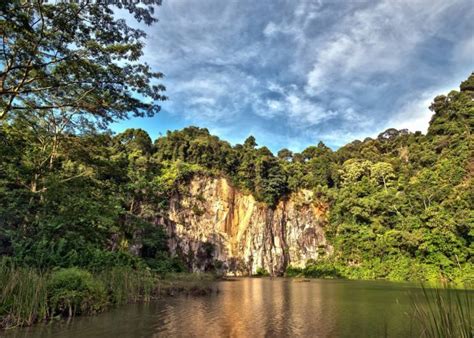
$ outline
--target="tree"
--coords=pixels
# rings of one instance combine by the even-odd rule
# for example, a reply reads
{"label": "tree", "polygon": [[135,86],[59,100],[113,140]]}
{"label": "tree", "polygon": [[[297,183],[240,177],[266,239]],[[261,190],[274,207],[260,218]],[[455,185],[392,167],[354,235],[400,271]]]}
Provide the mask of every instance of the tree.
{"label": "tree", "polygon": [[153,146],[151,139],[146,131],[139,129],[128,129],[123,132],[117,135],[116,139],[119,143],[121,145],[126,148],[136,156],[147,155],[151,155]]}
{"label": "tree", "polygon": [[[149,65],[139,62],[143,47],[144,31],[128,26],[126,20],[116,18],[112,8],[107,1],[56,2],[52,4],[42,0],[24,1],[14,0],[0,2],[0,34],[2,39],[0,53],[0,121],[20,115],[24,117],[34,115],[54,123],[58,121],[74,127],[106,126],[110,122],[128,117],[130,113],[134,116],[152,116],[160,110],[160,106],[155,102],[166,99],[162,94],[164,86],[155,83],[157,79],[163,77],[161,73],[152,71]],[[149,0],[150,7],[137,6],[135,2],[117,2],[118,8],[124,8],[138,20],[150,25],[157,20],[153,16],[153,5],[160,5],[161,0]]]}
{"label": "tree", "polygon": [[[460,91],[451,91],[447,96],[441,95],[436,97],[430,107],[430,110],[434,112],[428,130],[428,136],[441,136],[462,135],[469,138],[474,128],[474,74],[471,74],[469,78],[461,84]],[[442,138],[438,141],[445,141],[446,145],[454,144],[447,138]]]}
{"label": "tree", "polygon": [[465,92],[469,92],[474,93],[474,71],[469,77],[469,78],[462,82],[460,86],[460,90]]}
{"label": "tree", "polygon": [[286,161],[290,161],[292,159],[293,155],[293,153],[289,150],[285,148],[278,151],[277,155],[278,157],[279,158]]}
{"label": "tree", "polygon": [[254,149],[257,145],[256,141],[254,136],[250,135],[244,142],[244,145],[242,145],[246,148]]}
{"label": "tree", "polygon": [[351,159],[344,162],[343,167],[340,171],[344,184],[350,184],[355,182],[359,180],[363,177],[368,175],[370,171],[372,164],[371,162],[367,160],[363,161]]}
{"label": "tree", "polygon": [[277,159],[275,157],[264,154],[258,157],[255,161],[255,194],[257,199],[263,201],[269,205],[274,206],[286,191],[287,187],[285,175]]}
{"label": "tree", "polygon": [[332,170],[333,154],[331,149],[326,146],[323,142],[319,142],[317,147],[311,146],[305,149],[302,154],[305,159],[305,166],[307,170],[307,173],[304,180],[307,187],[311,188],[319,186],[333,186]]}
{"label": "tree", "polygon": [[390,163],[382,162],[378,162],[374,164],[373,164],[370,170],[371,172],[371,177],[378,183],[382,183],[384,187],[385,191],[386,190],[390,179],[392,179],[396,176],[394,174],[392,165]]}

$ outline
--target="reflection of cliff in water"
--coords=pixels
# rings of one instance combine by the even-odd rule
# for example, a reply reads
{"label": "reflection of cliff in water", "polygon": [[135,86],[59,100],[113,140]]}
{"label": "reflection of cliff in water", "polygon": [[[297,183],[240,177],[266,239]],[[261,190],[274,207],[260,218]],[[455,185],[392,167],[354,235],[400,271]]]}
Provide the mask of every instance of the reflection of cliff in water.
{"label": "reflection of cliff in water", "polygon": [[217,282],[219,293],[201,297],[186,297],[164,298],[148,304],[133,304],[118,308],[98,316],[76,318],[70,322],[62,321],[6,332],[6,337],[37,337],[48,338],[57,337],[70,338],[95,337],[99,338],[112,337],[210,337],[352,337],[420,337],[419,330],[410,317],[410,300],[408,292],[422,295],[422,290],[407,283],[394,283],[378,281],[316,280],[300,283],[293,279],[277,278],[236,278],[235,281],[225,281]]}

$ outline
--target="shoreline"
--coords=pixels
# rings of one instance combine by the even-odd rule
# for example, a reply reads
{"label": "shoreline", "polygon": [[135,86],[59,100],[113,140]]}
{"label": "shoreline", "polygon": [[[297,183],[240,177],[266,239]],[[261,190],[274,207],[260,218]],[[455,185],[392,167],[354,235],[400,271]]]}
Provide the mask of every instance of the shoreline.
{"label": "shoreline", "polygon": [[[28,321],[24,318],[17,317],[17,324],[10,318],[0,315],[0,333],[43,324],[48,324],[58,321],[68,321],[78,317],[95,316],[130,304],[144,304],[181,296],[202,297],[220,293],[216,282],[239,282],[245,279],[286,280],[291,283],[302,284],[320,281],[333,282],[388,283],[407,286],[407,293],[411,288],[422,289],[424,293],[436,293],[444,290],[448,292],[457,291],[474,292],[472,286],[466,285],[462,287],[446,284],[423,284],[410,281],[394,281],[377,279],[371,280],[336,278],[313,278],[293,276],[221,276],[205,273],[170,273],[163,275],[154,274],[149,271],[135,271],[128,269],[114,269],[91,275],[96,279],[107,278],[110,284],[108,284],[107,303],[100,307],[100,299],[87,298],[91,311],[81,307],[82,312],[76,312],[77,308],[72,311],[62,307],[62,312],[55,312],[51,310],[43,313],[44,317],[40,317],[38,313]],[[138,284],[118,287],[117,277],[124,281],[136,280]],[[50,300],[46,307],[57,308],[50,295]],[[5,287],[2,294],[2,301],[5,301]],[[0,302],[0,311],[6,305]],[[27,310],[16,315],[28,314]],[[46,274],[51,277],[54,273],[50,272]],[[74,268],[65,270],[80,270]],[[145,285],[151,280],[152,284]],[[36,286],[30,284],[33,288]]]}
{"label": "shoreline", "polygon": [[178,295],[196,296],[196,297],[208,295],[218,291],[213,283],[219,277],[209,274],[171,273],[160,275],[147,270],[143,271],[124,268],[109,269],[94,273],[76,268],[62,269],[43,273],[27,268],[4,268],[0,270],[0,284],[2,291],[0,295],[0,332],[22,327],[28,327],[43,322],[68,319],[81,316],[96,315],[120,306],[135,303],[144,303]]}
{"label": "shoreline", "polygon": [[[207,296],[214,300],[214,291],[218,295],[222,291],[240,287],[231,285],[225,286],[219,283],[224,282],[242,282],[261,279],[258,285],[269,285],[273,282],[285,283],[289,285],[293,284],[293,289],[301,287],[308,288],[310,284],[325,284],[329,287],[345,287],[350,289],[354,282],[354,292],[361,292],[361,290],[372,290],[375,284],[380,283],[389,287],[389,289],[398,290],[408,297],[406,304],[417,318],[421,321],[423,326],[427,328],[431,325],[430,319],[427,315],[443,315],[447,313],[456,313],[456,321],[462,312],[470,309],[459,303],[459,296],[470,295],[466,299],[472,299],[472,290],[458,290],[451,288],[446,289],[425,287],[408,282],[392,282],[384,280],[374,280],[370,281],[362,280],[306,278],[301,279],[280,277],[248,277],[250,276],[216,278],[216,276],[204,275],[181,274],[164,277],[156,288],[157,292],[147,299],[141,298],[135,301],[107,307],[100,315],[117,310],[123,309],[134,304],[140,306],[148,306],[148,304],[165,304],[170,301],[174,302],[173,298],[182,299],[178,303],[193,301],[200,298],[199,296]],[[61,325],[72,320],[76,317],[82,318],[87,317],[95,317],[95,314],[86,314],[71,317],[53,318],[20,327],[12,327],[6,330],[0,330],[0,337],[3,331],[7,336],[9,332],[15,333],[15,328],[19,332],[24,329],[45,325]],[[432,309],[426,307],[426,304],[431,304]],[[227,296],[234,293],[224,292]],[[244,284],[237,283],[245,289]],[[269,290],[274,289],[270,286]],[[197,289],[201,291],[196,293]]]}

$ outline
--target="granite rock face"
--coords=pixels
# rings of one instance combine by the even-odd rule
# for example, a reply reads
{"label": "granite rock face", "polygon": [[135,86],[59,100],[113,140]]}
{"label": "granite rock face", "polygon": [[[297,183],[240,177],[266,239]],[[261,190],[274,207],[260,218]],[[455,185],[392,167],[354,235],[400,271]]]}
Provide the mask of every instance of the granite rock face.
{"label": "granite rock face", "polygon": [[194,177],[183,189],[184,193],[177,194],[171,198],[168,214],[159,221],[165,226],[170,238],[168,243],[172,253],[180,255],[194,271],[203,271],[216,268],[229,275],[246,275],[255,273],[259,267],[274,275],[282,275],[289,264],[303,267],[308,259],[317,259],[330,253],[332,249],[327,243],[324,232],[327,210],[326,206],[313,200],[312,192],[304,190],[295,193],[280,201],[275,208],[271,208],[255,200],[251,194],[246,194],[233,187],[225,178],[202,177]]}

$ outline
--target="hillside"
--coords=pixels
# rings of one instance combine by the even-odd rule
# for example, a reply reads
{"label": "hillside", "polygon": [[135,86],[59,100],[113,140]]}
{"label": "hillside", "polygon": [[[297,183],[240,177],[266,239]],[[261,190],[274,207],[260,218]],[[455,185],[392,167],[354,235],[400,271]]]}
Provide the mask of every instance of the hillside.
{"label": "hillside", "polygon": [[144,130],[130,129],[118,135],[88,131],[77,133],[72,130],[56,131],[46,119],[27,120],[20,116],[3,122],[0,129],[0,255],[19,264],[43,268],[76,266],[97,269],[103,266],[125,265],[135,267],[148,267],[157,271],[212,270],[241,274],[263,272],[279,274],[306,266],[316,275],[330,275],[350,278],[429,279],[473,280],[473,177],[474,74],[461,85],[459,91],[436,97],[430,108],[434,114],[427,134],[402,130],[388,129],[376,138],[353,142],[335,151],[320,143],[296,154],[284,148],[275,156],[265,147],[258,147],[255,138],[250,137],[241,145],[232,146],[196,126],[169,133],[153,142]]}

